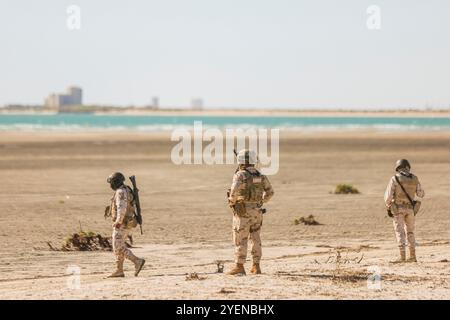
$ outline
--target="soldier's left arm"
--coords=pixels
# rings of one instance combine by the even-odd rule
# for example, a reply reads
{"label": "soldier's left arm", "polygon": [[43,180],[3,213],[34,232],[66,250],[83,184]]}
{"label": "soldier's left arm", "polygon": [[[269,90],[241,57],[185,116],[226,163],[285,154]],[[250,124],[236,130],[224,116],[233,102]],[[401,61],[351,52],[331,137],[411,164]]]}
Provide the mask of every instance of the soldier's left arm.
{"label": "soldier's left arm", "polygon": [[126,214],[127,208],[127,196],[126,192],[122,189],[120,189],[116,191],[116,196],[115,198],[117,210],[117,217],[115,223],[120,224],[122,224],[124,220]]}
{"label": "soldier's left arm", "polygon": [[241,174],[238,173],[234,173],[232,184],[230,190],[230,195],[228,199],[231,204],[235,204],[237,200],[237,190],[239,189],[243,182],[243,178]]}
{"label": "soldier's left arm", "polygon": [[394,194],[395,190],[396,182],[394,177],[392,177],[386,189],[384,197],[385,203],[387,207],[390,207],[394,198]]}
{"label": "soldier's left arm", "polygon": [[265,203],[269,201],[273,197],[274,193],[273,187],[272,186],[269,180],[266,176],[263,176],[264,189],[263,202]]}
{"label": "soldier's left arm", "polygon": [[416,189],[416,196],[419,198],[423,198],[425,195],[425,193],[419,181],[420,180],[416,180],[418,181]]}

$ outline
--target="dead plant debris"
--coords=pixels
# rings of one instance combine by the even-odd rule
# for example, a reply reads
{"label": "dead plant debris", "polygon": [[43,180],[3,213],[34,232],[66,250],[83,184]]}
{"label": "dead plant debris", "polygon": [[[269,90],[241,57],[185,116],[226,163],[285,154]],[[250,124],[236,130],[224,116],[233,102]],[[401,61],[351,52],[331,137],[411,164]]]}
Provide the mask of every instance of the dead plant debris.
{"label": "dead plant debris", "polygon": [[318,222],[313,215],[309,215],[308,217],[300,217],[299,219],[295,219],[294,222],[295,225],[303,224],[306,225],[320,225],[322,224]]}
{"label": "dead plant debris", "polygon": [[[47,244],[52,251],[112,251],[112,240],[110,236],[108,237],[102,236],[102,235],[91,231],[87,232],[81,231],[82,232],[72,234],[71,236],[67,237],[64,244],[59,248],[54,247],[51,242],[47,242]],[[132,245],[126,242],[127,247],[132,247]],[[132,238],[128,237],[129,240],[132,244]]]}
{"label": "dead plant debris", "polygon": [[186,275],[186,279],[185,279],[186,281],[199,280],[204,280],[208,277],[203,276],[199,276],[196,272],[192,272],[194,273],[190,273]]}
{"label": "dead plant debris", "polygon": [[236,292],[232,290],[228,290],[224,288],[220,288],[222,289],[217,293],[224,294],[229,294],[234,293]]}

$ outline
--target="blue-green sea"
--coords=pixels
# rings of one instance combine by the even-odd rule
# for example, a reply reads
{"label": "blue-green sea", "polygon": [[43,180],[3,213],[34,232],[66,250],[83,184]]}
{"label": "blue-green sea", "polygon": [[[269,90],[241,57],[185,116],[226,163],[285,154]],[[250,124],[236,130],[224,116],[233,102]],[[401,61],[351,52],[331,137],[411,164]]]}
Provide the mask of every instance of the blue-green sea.
{"label": "blue-green sea", "polygon": [[195,121],[201,121],[204,127],[231,128],[274,128],[296,130],[372,129],[390,131],[400,130],[404,131],[411,130],[450,130],[450,118],[442,117],[405,117],[341,116],[337,117],[325,116],[217,116],[143,115],[111,115],[77,114],[0,114],[0,131],[102,131],[106,130],[123,131],[153,131],[170,130],[181,127],[191,128]]}

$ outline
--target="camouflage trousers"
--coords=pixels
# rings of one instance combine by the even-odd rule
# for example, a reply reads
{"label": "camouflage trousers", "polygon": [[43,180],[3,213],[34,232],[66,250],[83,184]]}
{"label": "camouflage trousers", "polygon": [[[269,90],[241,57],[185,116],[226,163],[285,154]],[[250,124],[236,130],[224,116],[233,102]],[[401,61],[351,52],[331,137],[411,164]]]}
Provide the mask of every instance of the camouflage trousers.
{"label": "camouflage trousers", "polygon": [[395,215],[394,213],[393,222],[396,238],[400,248],[405,248],[408,243],[410,247],[415,247],[415,234],[414,236],[415,228],[415,218],[413,209],[407,206],[404,207],[400,206],[398,207],[398,211]]}
{"label": "camouflage trousers", "polygon": [[116,257],[116,261],[118,262],[122,261],[126,258],[132,261],[133,261],[137,258],[136,257],[128,247],[126,246],[125,241],[130,231],[124,228],[114,228],[113,231],[112,235],[112,239],[113,251]]}
{"label": "camouflage trousers", "polygon": [[244,264],[246,260],[247,256],[248,239],[251,239],[251,252],[254,263],[259,263],[262,255],[262,247],[260,234],[263,218],[259,208],[247,205],[246,207],[247,215],[240,217],[235,214],[233,218],[233,239],[235,246],[235,262],[237,263]]}

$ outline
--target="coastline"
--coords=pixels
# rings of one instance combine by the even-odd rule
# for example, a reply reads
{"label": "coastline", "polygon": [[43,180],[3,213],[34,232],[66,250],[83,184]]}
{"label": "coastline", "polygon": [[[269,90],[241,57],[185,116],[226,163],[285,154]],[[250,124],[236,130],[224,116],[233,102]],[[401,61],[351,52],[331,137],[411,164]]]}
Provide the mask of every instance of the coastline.
{"label": "coastline", "polygon": [[122,115],[133,116],[133,115],[140,116],[144,115],[149,116],[225,116],[248,117],[260,116],[265,117],[289,116],[306,117],[406,117],[428,117],[432,118],[441,117],[445,118],[450,116],[450,110],[403,110],[399,109],[395,110],[307,110],[287,110],[257,109],[253,110],[249,109],[206,109],[201,111],[177,109],[171,109],[147,110],[141,109],[109,111],[97,111],[85,113],[62,113],[47,111],[18,111],[2,110],[0,107],[0,115],[53,115],[60,114],[71,115],[84,114],[105,115],[118,116]]}

